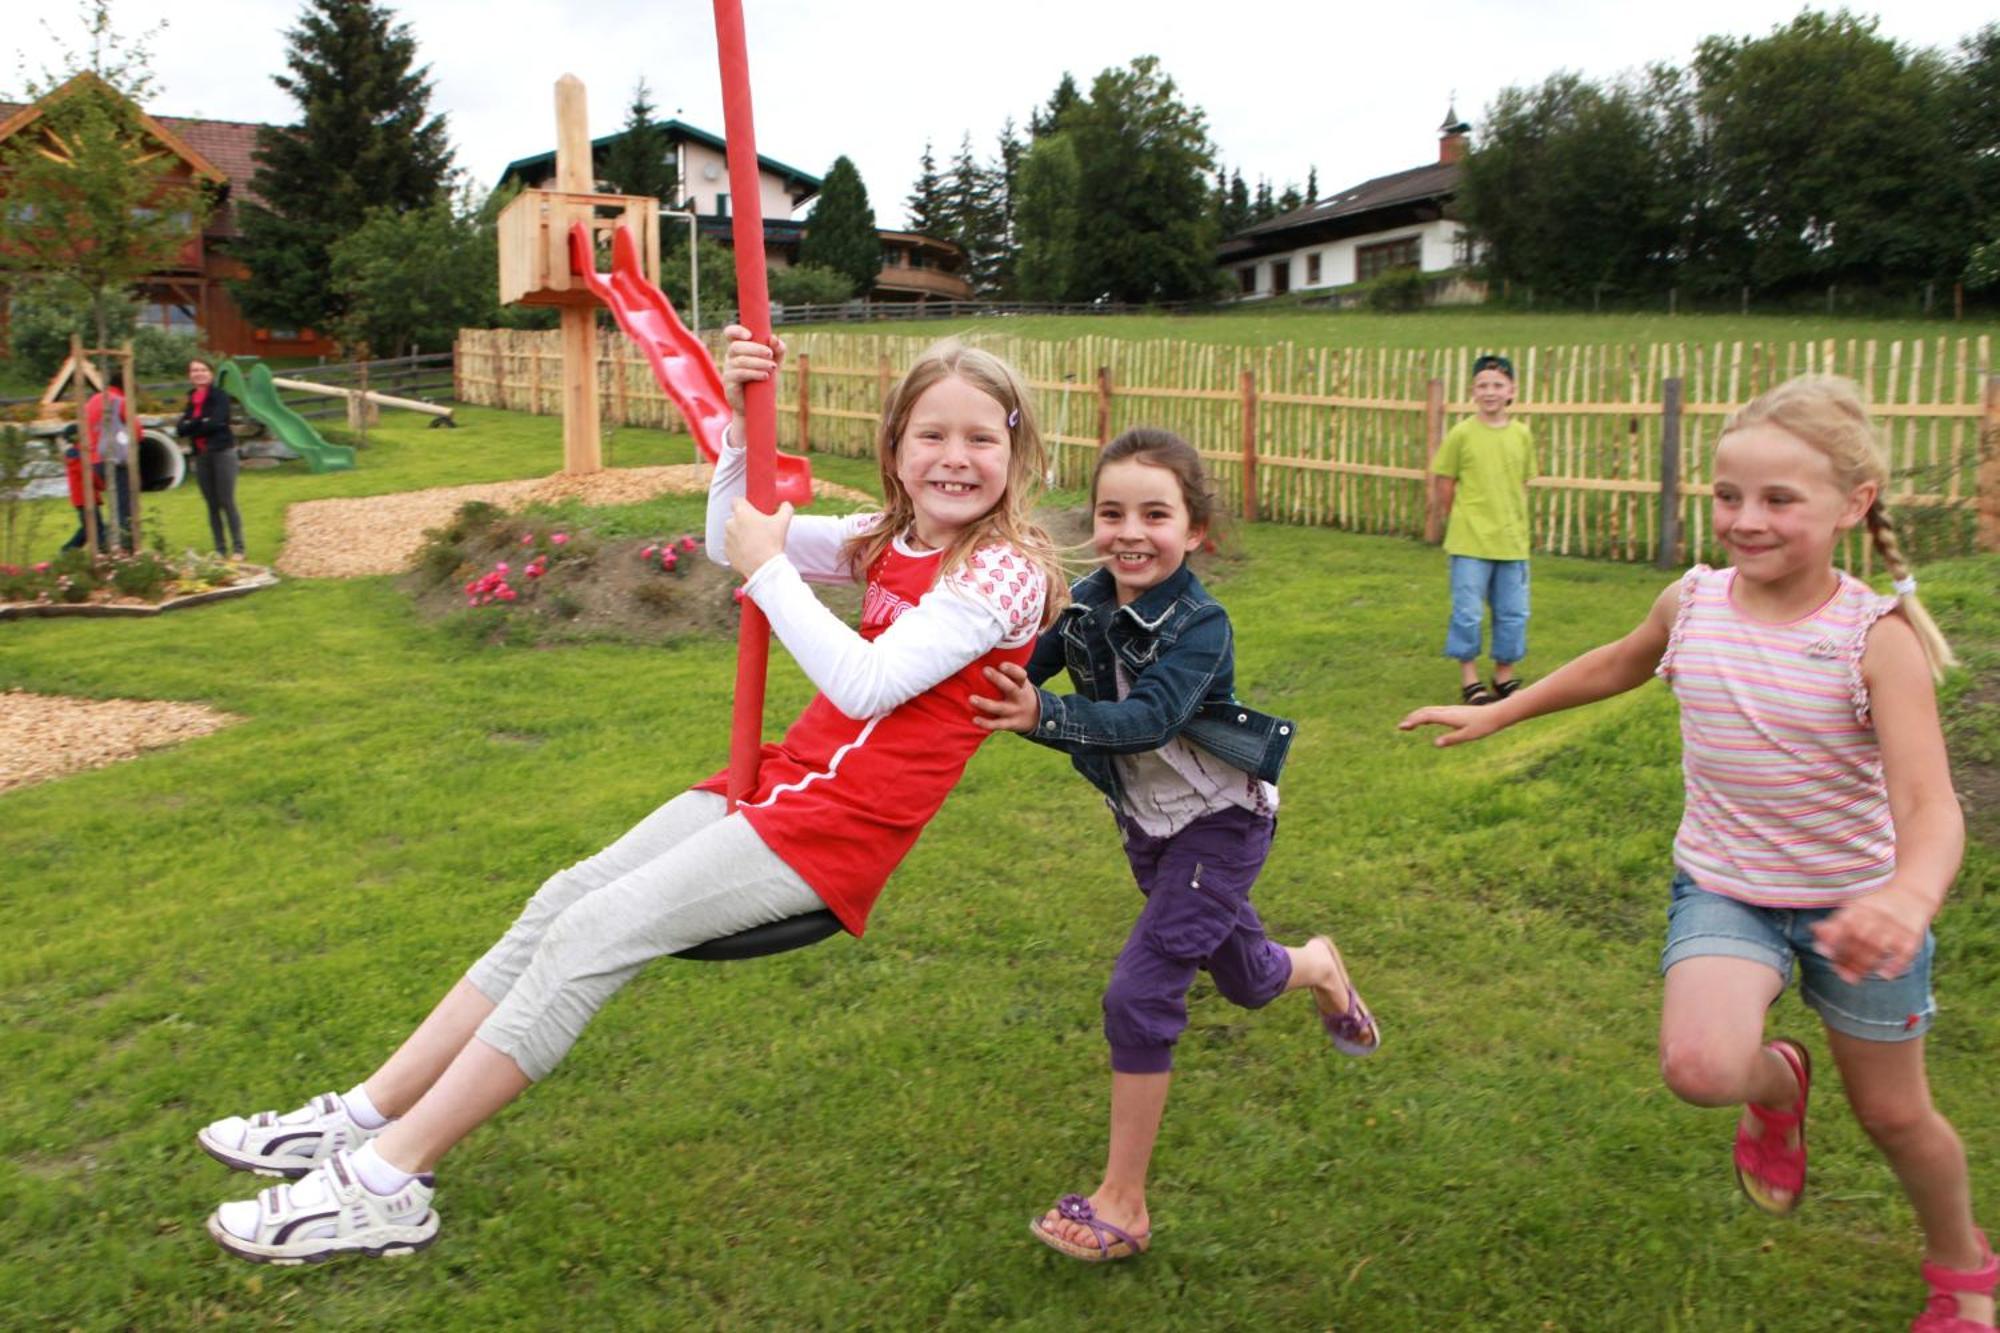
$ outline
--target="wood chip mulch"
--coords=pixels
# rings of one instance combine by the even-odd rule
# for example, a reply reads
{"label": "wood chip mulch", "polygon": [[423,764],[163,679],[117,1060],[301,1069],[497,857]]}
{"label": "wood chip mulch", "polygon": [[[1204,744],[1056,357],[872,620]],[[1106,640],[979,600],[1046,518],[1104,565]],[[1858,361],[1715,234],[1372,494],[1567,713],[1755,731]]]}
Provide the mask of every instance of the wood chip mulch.
{"label": "wood chip mulch", "polygon": [[[704,494],[711,470],[707,464],[680,465],[607,470],[581,475],[558,474],[544,478],[453,487],[370,497],[317,500],[293,504],[287,512],[285,545],[275,567],[284,574],[309,578],[337,578],[399,573],[411,566],[428,530],[444,526],[464,503],[479,500],[510,509],[574,499],[595,507],[636,504],[666,494]],[[814,480],[815,497],[836,497],[866,503],[871,497],[854,489]]]}
{"label": "wood chip mulch", "polygon": [[0,694],[0,792],[132,758],[147,750],[172,745],[214,732],[240,719],[201,705],[177,702],[130,700],[92,700],[9,690]]}

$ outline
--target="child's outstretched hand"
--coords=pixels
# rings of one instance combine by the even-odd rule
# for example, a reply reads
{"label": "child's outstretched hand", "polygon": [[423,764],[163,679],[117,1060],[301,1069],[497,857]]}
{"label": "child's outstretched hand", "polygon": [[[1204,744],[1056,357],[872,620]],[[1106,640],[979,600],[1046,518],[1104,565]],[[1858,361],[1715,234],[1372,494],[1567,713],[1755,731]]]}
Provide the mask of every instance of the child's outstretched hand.
{"label": "child's outstretched hand", "polygon": [[775,376],[785,351],[782,340],[774,337],[770,346],[750,340],[752,336],[748,328],[739,324],[730,324],[722,331],[727,344],[720,372],[728,402],[735,416],[741,419],[745,410],[743,385],[748,382],[762,382]]}
{"label": "child's outstretched hand", "polygon": [[1479,739],[1500,729],[1501,722],[1495,715],[1493,706],[1459,705],[1455,706],[1430,706],[1413,711],[1398,723],[1398,730],[1407,731],[1426,725],[1435,725],[1450,729],[1434,738],[1433,744],[1440,747],[1451,746]]}
{"label": "child's outstretched hand", "polygon": [[1818,953],[1829,960],[1842,980],[1854,985],[1871,975],[1892,979],[1906,972],[1921,949],[1931,915],[1908,895],[1885,889],[1850,902],[1811,927]]}
{"label": "child's outstretched hand", "polygon": [[1008,730],[1032,734],[1039,722],[1039,692],[1029,681],[1025,670],[1017,663],[1005,662],[996,667],[986,667],[984,673],[996,691],[995,699],[974,695],[968,699],[975,711],[974,723],[987,731]]}
{"label": "child's outstretched hand", "polygon": [[789,502],[781,503],[773,514],[765,514],[744,498],[738,498],[725,527],[724,555],[731,567],[746,578],[771,559],[784,553],[786,537],[794,510]]}

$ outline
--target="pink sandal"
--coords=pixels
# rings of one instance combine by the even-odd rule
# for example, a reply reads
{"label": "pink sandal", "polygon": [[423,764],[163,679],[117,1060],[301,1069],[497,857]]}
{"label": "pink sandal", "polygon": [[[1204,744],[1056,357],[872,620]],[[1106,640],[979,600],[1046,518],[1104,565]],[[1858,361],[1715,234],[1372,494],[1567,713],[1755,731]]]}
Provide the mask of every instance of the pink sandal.
{"label": "pink sandal", "polygon": [[[1739,1122],[1733,1153],[1737,1181],[1749,1200],[1762,1210],[1777,1215],[1787,1215],[1797,1207],[1805,1190],[1807,1160],[1805,1122],[1811,1075],[1810,1052],[1799,1042],[1779,1037],[1766,1045],[1789,1064],[1799,1087],[1798,1098],[1789,1112],[1774,1111],[1750,1102],[1747,1108],[1764,1129],[1763,1136],[1753,1139]],[[1796,1146],[1785,1144],[1786,1133],[1796,1127],[1799,1140]],[[1781,1203],[1772,1196],[1780,1190],[1790,1197]]]}
{"label": "pink sandal", "polygon": [[1976,1323],[1959,1316],[1957,1298],[1958,1294],[1992,1295],[2000,1281],[2000,1264],[1983,1233],[1977,1233],[1985,1258],[1980,1268],[1969,1271],[1946,1268],[1926,1260],[1920,1269],[1931,1293],[1924,1310],[1911,1325],[1912,1333],[1988,1333],[1990,1326]]}

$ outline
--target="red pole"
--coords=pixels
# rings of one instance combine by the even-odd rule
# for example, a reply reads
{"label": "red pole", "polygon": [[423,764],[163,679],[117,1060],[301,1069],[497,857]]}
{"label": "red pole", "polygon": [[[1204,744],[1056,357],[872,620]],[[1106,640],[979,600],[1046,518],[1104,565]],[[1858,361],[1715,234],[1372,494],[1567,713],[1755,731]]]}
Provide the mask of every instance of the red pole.
{"label": "red pole", "polygon": [[[758,156],[756,151],[741,0],[714,0],[731,196],[732,231],[738,279],[739,322],[749,329],[753,340],[769,343],[772,336],[764,252]],[[759,763],[770,629],[763,612],[746,597],[742,602],[728,791],[732,807],[755,788]],[[750,502],[766,514],[775,510],[776,403],[774,382],[746,384],[747,452],[747,491]]]}

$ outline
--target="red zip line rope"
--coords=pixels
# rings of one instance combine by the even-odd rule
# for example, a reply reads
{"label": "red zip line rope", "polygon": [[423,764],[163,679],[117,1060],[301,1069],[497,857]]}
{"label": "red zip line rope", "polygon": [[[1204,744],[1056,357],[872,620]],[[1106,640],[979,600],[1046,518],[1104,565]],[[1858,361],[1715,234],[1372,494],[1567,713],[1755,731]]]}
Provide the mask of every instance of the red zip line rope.
{"label": "red zip line rope", "polygon": [[[714,0],[732,211],[732,232],[738,280],[738,319],[756,342],[771,343],[772,335],[765,257],[758,157],[756,149],[741,0]],[[767,619],[751,599],[743,597],[741,607],[728,788],[731,809],[755,789],[759,767],[770,629]],[[744,384],[747,432],[747,498],[762,513],[776,510],[776,383],[767,381]]]}

